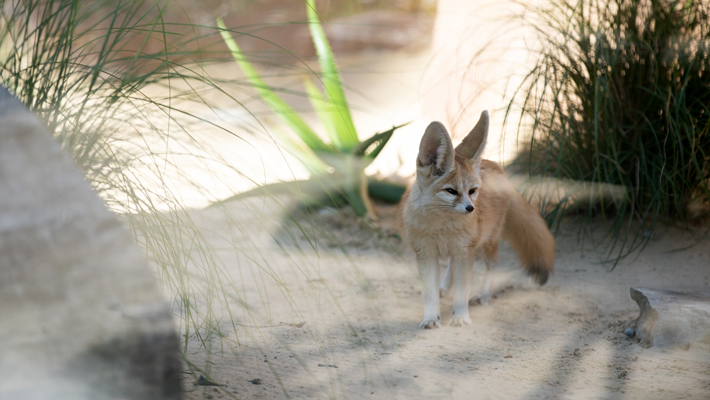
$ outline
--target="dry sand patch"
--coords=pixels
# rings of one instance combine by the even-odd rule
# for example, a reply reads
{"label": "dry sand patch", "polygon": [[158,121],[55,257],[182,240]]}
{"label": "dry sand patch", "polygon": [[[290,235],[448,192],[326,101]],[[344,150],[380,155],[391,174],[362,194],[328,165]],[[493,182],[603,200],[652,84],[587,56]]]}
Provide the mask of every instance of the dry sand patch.
{"label": "dry sand patch", "polygon": [[[417,329],[423,307],[413,255],[399,246],[397,238],[373,233],[370,237],[346,223],[337,229],[316,218],[298,228],[311,233],[319,226],[323,235],[336,235],[335,245],[317,234],[311,243],[286,232],[294,227],[278,219],[264,223],[264,208],[246,214],[244,202],[226,205],[246,218],[252,231],[234,228],[215,208],[194,212],[195,219],[202,221],[213,245],[226,248],[218,253],[240,290],[239,297],[251,311],[235,306],[236,333],[225,311],[217,312],[224,338],[213,335],[204,344],[194,337],[188,340],[187,359],[222,387],[194,385],[199,372],[183,375],[188,398],[481,398],[627,398],[631,399],[710,398],[710,350],[694,346],[688,350],[644,348],[622,332],[639,313],[628,292],[631,285],[684,289],[706,287],[710,276],[710,248],[708,238],[683,252],[669,252],[691,244],[698,232],[661,227],[647,248],[637,257],[626,258],[612,273],[598,261],[588,242],[578,244],[579,225],[568,221],[559,231],[555,272],[547,285],[539,289],[521,273],[514,255],[507,246],[501,247],[501,266],[495,282],[496,295],[488,306],[470,306],[472,326],[460,328],[444,327],[433,331]],[[220,241],[238,241],[248,235],[260,251],[260,267],[248,262],[250,252],[237,253]],[[451,299],[442,301],[442,319],[445,324],[451,316]],[[474,290],[484,265],[475,262]]]}

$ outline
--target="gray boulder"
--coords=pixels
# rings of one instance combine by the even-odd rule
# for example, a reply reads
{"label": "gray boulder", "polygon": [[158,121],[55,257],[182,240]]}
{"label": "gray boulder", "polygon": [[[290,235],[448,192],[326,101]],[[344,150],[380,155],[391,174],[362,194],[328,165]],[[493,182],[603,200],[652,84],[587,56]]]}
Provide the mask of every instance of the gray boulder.
{"label": "gray boulder", "polygon": [[108,211],[73,164],[52,139],[41,122],[4,88],[0,87],[0,399],[179,399],[182,395],[179,376],[180,362],[177,340],[167,303],[161,296],[155,277],[139,250],[115,215]]}

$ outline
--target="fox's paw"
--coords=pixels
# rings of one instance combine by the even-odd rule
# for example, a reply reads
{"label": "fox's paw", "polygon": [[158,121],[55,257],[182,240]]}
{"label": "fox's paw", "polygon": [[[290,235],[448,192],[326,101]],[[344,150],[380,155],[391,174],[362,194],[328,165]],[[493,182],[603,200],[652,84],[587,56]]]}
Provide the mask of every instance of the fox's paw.
{"label": "fox's paw", "polygon": [[490,301],[491,297],[490,293],[483,293],[481,294],[477,294],[471,297],[469,301],[469,305],[488,305]]}
{"label": "fox's paw", "polygon": [[440,327],[440,317],[436,316],[438,317],[435,319],[425,319],[420,323],[419,328],[422,329],[435,329]]}
{"label": "fox's paw", "polygon": [[472,324],[471,323],[471,319],[467,316],[453,316],[449,323],[449,326],[455,327],[459,327]]}

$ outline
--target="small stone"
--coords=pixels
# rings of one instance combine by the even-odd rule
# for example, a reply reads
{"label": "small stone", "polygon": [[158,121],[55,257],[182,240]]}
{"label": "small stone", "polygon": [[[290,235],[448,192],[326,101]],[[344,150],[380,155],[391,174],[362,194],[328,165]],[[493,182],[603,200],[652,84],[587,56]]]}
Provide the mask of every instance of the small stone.
{"label": "small stone", "polygon": [[626,328],[624,332],[625,335],[631,338],[632,337],[635,335],[635,330],[632,328]]}
{"label": "small stone", "polygon": [[201,374],[198,379],[196,384],[202,386],[220,386],[217,383],[210,381],[203,376]]}

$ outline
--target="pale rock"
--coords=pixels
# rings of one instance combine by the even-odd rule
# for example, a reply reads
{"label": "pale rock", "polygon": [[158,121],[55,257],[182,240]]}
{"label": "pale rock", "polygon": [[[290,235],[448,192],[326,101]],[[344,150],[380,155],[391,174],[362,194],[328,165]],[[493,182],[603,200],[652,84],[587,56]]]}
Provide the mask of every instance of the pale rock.
{"label": "pale rock", "polygon": [[665,347],[669,346],[687,349],[694,344],[705,347],[710,345],[710,292],[705,291],[679,292],[667,290],[636,287],[630,289],[631,298],[639,304],[640,314],[635,323],[635,334],[642,344],[649,346]]}
{"label": "pale rock", "polygon": [[160,293],[155,276],[137,247],[115,215],[108,211],[69,159],[52,139],[42,123],[4,88],[0,86],[0,399],[52,400],[139,399],[180,399],[182,394],[180,383],[178,342],[167,303]]}

